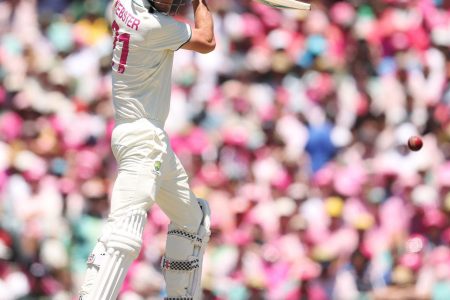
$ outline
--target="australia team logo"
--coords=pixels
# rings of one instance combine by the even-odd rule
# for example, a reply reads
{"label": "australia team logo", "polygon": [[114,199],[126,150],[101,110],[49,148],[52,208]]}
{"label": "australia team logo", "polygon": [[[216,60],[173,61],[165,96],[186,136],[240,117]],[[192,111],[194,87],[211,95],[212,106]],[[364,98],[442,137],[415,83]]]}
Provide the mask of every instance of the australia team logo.
{"label": "australia team logo", "polygon": [[154,165],[154,167],[152,171],[152,173],[158,176],[162,175],[161,174],[161,161],[156,161]]}

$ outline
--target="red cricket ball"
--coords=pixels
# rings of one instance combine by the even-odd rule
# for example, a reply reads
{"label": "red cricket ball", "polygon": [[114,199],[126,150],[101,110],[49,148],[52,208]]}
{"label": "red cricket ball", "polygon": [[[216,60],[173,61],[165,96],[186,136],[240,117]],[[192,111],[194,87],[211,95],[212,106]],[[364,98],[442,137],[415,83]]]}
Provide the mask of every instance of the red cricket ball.
{"label": "red cricket ball", "polygon": [[422,148],[423,144],[421,137],[417,136],[413,136],[408,139],[408,146],[410,150],[414,151],[418,151]]}

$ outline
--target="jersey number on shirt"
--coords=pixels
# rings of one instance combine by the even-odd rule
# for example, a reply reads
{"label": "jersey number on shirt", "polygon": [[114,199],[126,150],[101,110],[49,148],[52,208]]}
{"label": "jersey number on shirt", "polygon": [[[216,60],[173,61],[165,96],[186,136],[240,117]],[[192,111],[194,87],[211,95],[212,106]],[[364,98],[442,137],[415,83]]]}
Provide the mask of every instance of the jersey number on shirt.
{"label": "jersey number on shirt", "polygon": [[[122,43],[122,47],[120,57],[120,61],[117,72],[120,73],[124,73],[129,51],[130,34],[128,33],[119,33],[119,25],[115,22],[117,21],[113,21],[112,26],[112,30],[114,35],[113,50],[115,50],[118,42]],[[112,62],[113,67],[114,66],[114,62]]]}

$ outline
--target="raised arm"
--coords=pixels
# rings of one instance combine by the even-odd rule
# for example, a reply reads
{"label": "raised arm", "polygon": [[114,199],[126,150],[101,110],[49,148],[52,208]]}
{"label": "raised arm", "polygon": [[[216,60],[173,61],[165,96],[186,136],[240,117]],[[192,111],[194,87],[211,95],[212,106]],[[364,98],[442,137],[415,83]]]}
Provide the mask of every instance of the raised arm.
{"label": "raised arm", "polygon": [[214,27],[213,22],[212,15],[208,8],[205,0],[193,0],[193,4],[195,25],[192,29],[192,35],[190,39],[187,43],[182,46],[183,49],[192,50],[201,53],[208,53],[214,50],[216,45],[215,41],[214,32]]}

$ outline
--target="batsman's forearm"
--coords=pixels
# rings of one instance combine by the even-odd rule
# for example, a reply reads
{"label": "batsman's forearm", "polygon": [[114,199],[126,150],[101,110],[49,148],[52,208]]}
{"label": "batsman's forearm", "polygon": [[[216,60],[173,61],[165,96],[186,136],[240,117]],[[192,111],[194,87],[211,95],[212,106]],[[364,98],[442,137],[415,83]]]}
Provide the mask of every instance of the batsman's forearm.
{"label": "batsman's forearm", "polygon": [[193,0],[194,17],[195,23],[195,28],[202,31],[204,35],[206,40],[211,43],[215,42],[214,32],[214,28],[212,15],[206,3],[206,0]]}

